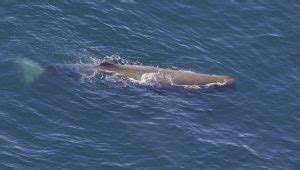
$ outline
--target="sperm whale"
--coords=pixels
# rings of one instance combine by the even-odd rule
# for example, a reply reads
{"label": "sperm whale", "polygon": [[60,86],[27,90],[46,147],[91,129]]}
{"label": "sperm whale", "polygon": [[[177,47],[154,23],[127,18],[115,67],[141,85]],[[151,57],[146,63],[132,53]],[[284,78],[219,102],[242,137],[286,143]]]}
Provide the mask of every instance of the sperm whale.
{"label": "sperm whale", "polygon": [[199,73],[188,71],[175,70],[149,66],[121,64],[117,64],[105,61],[99,64],[62,64],[50,65],[46,67],[48,71],[49,70],[59,72],[64,72],[70,75],[74,73],[74,71],[78,72],[91,71],[96,71],[97,73],[101,73],[109,75],[115,75],[140,82],[147,81],[153,81],[164,84],[178,86],[195,86],[216,85],[229,86],[234,85],[234,79],[226,75],[211,75]]}
{"label": "sperm whale", "polygon": [[104,62],[98,65],[93,65],[92,67],[100,72],[112,74],[117,74],[129,78],[139,81],[141,81],[149,76],[149,75],[157,79],[155,81],[162,81],[171,85],[194,85],[201,86],[211,84],[217,84],[222,85],[229,86],[234,84],[234,79],[228,76],[224,75],[218,76],[199,73],[188,71],[184,71],[169,69],[165,69],[156,67],[136,65],[126,65],[116,64],[109,62]]}

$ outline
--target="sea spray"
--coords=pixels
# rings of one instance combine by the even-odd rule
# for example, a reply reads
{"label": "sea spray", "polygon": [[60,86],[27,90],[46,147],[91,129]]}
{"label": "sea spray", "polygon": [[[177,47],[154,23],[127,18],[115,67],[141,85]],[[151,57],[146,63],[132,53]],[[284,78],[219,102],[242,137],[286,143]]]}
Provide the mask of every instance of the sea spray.
{"label": "sea spray", "polygon": [[44,71],[44,70],[39,63],[36,62],[27,58],[22,57],[17,59],[16,63],[18,67],[21,71],[23,76],[23,79],[26,84],[30,84],[31,83],[39,77]]}

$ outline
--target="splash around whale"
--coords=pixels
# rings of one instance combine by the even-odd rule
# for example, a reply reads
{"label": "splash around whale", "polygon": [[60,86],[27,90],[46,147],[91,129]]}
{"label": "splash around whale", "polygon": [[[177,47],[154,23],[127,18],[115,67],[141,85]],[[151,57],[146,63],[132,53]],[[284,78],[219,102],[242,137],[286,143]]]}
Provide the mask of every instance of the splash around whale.
{"label": "splash around whale", "polygon": [[63,64],[47,65],[46,70],[53,72],[66,72],[71,73],[75,71],[77,72],[84,72],[87,70],[91,71],[95,74],[103,74],[107,75],[120,77],[123,79],[127,79],[140,84],[144,84],[149,85],[156,84],[172,86],[193,87],[191,88],[200,87],[223,86],[233,86],[235,83],[234,79],[228,76],[224,75],[211,75],[199,73],[188,71],[175,70],[171,69],[167,69],[156,67],[138,65],[118,64],[113,63],[105,61],[99,64]]}

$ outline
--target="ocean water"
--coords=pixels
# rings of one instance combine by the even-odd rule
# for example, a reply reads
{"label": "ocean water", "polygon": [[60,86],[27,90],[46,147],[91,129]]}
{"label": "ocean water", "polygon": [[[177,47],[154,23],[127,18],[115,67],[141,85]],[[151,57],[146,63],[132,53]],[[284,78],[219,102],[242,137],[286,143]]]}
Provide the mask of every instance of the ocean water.
{"label": "ocean water", "polygon": [[[99,1],[93,0],[33,1],[5,0],[0,2],[0,169],[7,169],[132,169],[300,169],[300,163],[300,38],[300,2],[295,0],[283,1],[244,0],[240,1],[232,0],[218,1],[212,0],[190,1],[145,1],[133,0]],[[98,63],[108,58],[118,63],[144,65],[214,74],[228,74],[236,80],[235,88],[205,89],[171,88],[138,84],[111,78],[103,78],[91,75],[83,75],[78,78],[62,75],[51,74],[42,69],[49,64],[67,64]]]}

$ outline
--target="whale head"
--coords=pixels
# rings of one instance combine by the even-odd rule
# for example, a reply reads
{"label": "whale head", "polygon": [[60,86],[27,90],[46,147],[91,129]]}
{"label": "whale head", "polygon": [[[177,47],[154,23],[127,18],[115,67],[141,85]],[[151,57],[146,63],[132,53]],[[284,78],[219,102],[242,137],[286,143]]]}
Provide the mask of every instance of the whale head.
{"label": "whale head", "polygon": [[235,86],[235,80],[231,77],[227,76],[226,75],[224,79],[226,83],[224,84],[227,86]]}

